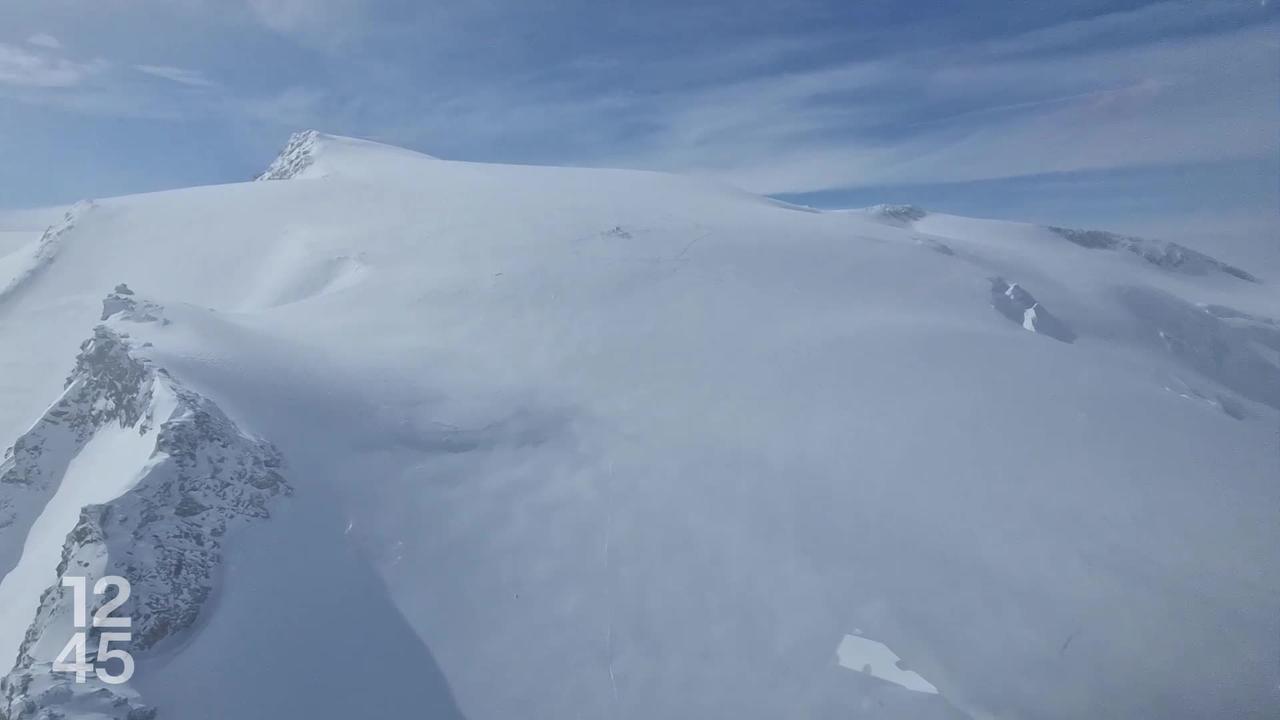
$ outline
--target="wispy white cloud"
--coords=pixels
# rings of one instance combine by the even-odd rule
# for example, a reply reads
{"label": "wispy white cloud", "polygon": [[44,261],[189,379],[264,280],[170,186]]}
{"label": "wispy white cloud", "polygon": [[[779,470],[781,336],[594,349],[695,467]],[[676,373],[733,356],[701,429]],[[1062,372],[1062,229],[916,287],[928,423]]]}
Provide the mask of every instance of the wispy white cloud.
{"label": "wispy white cloud", "polygon": [[963,181],[1062,172],[1221,161],[1275,153],[1274,127],[1280,126],[1280,88],[1273,76],[1276,29],[1274,20],[1221,22],[1228,14],[1219,4],[1163,3],[1040,28],[1022,34],[885,53],[852,62],[804,63],[804,38],[782,38],[767,62],[756,62],[755,53],[711,52],[712,57],[732,57],[731,66],[707,73],[687,56],[652,58],[643,70],[669,79],[659,92],[636,91],[635,83],[606,81],[618,77],[617,58],[575,58],[569,66],[546,65],[477,82],[456,83],[442,75],[430,90],[402,93],[403,84],[387,83],[394,93],[330,94],[343,127],[449,156],[451,145],[459,157],[653,168],[711,175],[763,193],[793,193],[875,185]]}
{"label": "wispy white cloud", "polygon": [[27,43],[34,46],[50,49],[60,49],[63,45],[58,39],[46,33],[37,33],[27,37]]}
{"label": "wispy white cloud", "polygon": [[[65,57],[54,48],[31,51],[22,47],[0,43],[0,100],[89,116],[144,119],[175,119],[203,111],[199,106],[175,95],[176,86],[216,90],[216,85],[198,71],[171,66],[142,64],[128,66],[102,59],[79,61]],[[164,83],[139,82],[139,75],[163,79]]]}
{"label": "wispy white cloud", "polygon": [[104,60],[78,62],[43,52],[33,52],[16,45],[0,43],[0,85],[49,88],[70,87],[80,84],[88,77],[100,72],[108,66]]}
{"label": "wispy white cloud", "polygon": [[[990,48],[941,48],[935,56],[892,57],[802,73],[771,76],[674,97],[650,113],[659,129],[647,144],[603,160],[607,164],[639,165],[710,174],[762,192],[802,192],[880,184],[969,180],[1077,170],[1117,168],[1255,157],[1276,152],[1274,129],[1280,125],[1280,89],[1274,79],[1275,27],[1267,24],[1208,36],[1182,37],[1128,46],[1010,57],[1004,51],[1016,42],[1024,53],[1033,47],[1025,38],[1004,41],[995,56]],[[1060,43],[1065,33],[1040,32]]]}
{"label": "wispy white cloud", "polygon": [[248,9],[261,24],[273,31],[290,36],[305,42],[331,47],[335,47],[366,32],[370,22],[371,4],[358,0],[245,0]]}
{"label": "wispy white cloud", "polygon": [[1008,37],[993,39],[983,44],[985,52],[992,58],[1022,54],[1037,54],[1052,51],[1070,50],[1083,44],[1111,46],[1141,44],[1143,39],[1168,37],[1172,34],[1204,27],[1208,23],[1239,13],[1242,2],[1186,2],[1182,0],[1164,0],[1129,9],[1117,10],[1082,19],[1056,24]]}
{"label": "wispy white cloud", "polygon": [[[708,0],[607,4],[568,0],[137,0],[125,10],[47,4],[14,21],[10,35],[28,40],[0,46],[0,103],[12,99],[58,111],[123,117],[196,119],[233,130],[247,148],[289,128],[317,126],[464,159],[637,167],[707,174],[761,192],[784,193],[1221,161],[1275,152],[1274,128],[1280,125],[1280,86],[1274,76],[1278,16],[1252,2],[1149,2],[1135,10],[1097,13],[1095,0],[1066,0],[1043,12],[1011,0],[1008,26],[1030,28],[1013,34],[960,21],[950,8],[930,8],[910,23],[885,20],[829,0],[791,0],[777,4]],[[111,61],[82,61],[81,47],[106,55]],[[859,18],[859,22],[822,23],[822,17]]]}
{"label": "wispy white cloud", "polygon": [[215,84],[198,71],[184,68],[164,65],[157,65],[139,64],[132,66],[138,71],[148,75],[184,85],[195,87],[211,87]]}

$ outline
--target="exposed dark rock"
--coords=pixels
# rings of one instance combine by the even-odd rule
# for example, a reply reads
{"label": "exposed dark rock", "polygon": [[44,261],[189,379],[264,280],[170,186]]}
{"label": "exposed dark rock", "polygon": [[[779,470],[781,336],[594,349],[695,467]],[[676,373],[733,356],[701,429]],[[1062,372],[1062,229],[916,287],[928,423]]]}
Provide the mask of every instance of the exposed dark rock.
{"label": "exposed dark rock", "polygon": [[[0,467],[0,540],[24,534],[37,513],[26,512],[54,494],[71,459],[97,431],[112,423],[156,436],[154,453],[134,487],[108,503],[86,506],[67,537],[57,571],[60,580],[45,591],[20,649],[17,665],[0,683],[0,720],[68,718],[61,709],[74,702],[78,712],[86,708],[112,720],[148,720],[155,711],[103,683],[71,684],[71,678],[51,672],[49,648],[66,640],[44,636],[72,599],[59,585],[64,574],[84,575],[90,587],[102,575],[121,575],[130,581],[133,593],[116,614],[132,618],[132,642],[120,647],[137,654],[190,627],[213,592],[222,555],[222,540],[232,524],[270,517],[269,502],[292,491],[283,475],[284,461],[273,445],[244,433],[213,401],[185,387],[168,373],[133,353],[130,339],[109,325],[100,325],[82,346],[64,393],[32,430],[17,440]],[[131,320],[140,307],[158,315],[160,306],[133,298],[123,285],[107,299],[121,304],[112,321]],[[17,561],[0,553],[5,570]],[[88,645],[96,648],[97,630],[92,630]]]}
{"label": "exposed dark rock", "polygon": [[1246,281],[1260,282],[1256,277],[1241,269],[1222,262],[1207,255],[1178,244],[1095,230],[1086,230],[1049,226],[1050,231],[1079,246],[1090,249],[1121,251],[1129,252],[1162,269],[1190,275],[1205,275],[1215,272],[1221,272]]}
{"label": "exposed dark rock", "polygon": [[990,278],[992,306],[1009,320],[1018,324],[1028,331],[1046,335],[1063,342],[1072,343],[1076,338],[1076,334],[1066,323],[1052,314],[1045,308],[1027,291],[1016,283],[1010,283],[999,277]]}

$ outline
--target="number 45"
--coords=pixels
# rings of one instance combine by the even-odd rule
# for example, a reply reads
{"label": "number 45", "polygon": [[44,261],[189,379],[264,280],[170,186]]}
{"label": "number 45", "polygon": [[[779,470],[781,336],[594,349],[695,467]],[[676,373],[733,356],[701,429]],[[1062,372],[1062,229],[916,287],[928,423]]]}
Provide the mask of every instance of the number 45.
{"label": "number 45", "polygon": [[[107,671],[105,667],[96,670],[88,661],[86,624],[87,604],[85,593],[87,580],[83,577],[63,576],[62,584],[73,588],[73,621],[77,631],[53,662],[51,669],[55,672],[69,672],[75,674],[77,683],[84,683],[88,674],[92,672],[106,684],[121,684],[127,682],[134,674],[134,659],[125,649],[110,649],[111,642],[127,642],[131,640],[131,632],[104,632],[99,635],[99,644],[93,660],[97,664],[103,664],[114,658],[119,659],[122,665],[121,672],[114,674]],[[94,614],[92,627],[130,628],[132,619],[125,617],[112,617],[111,613],[125,603],[132,590],[127,579],[117,576],[106,576],[95,582],[94,595],[105,595],[107,588],[114,585],[117,589],[115,596],[107,601]],[[74,662],[65,662],[69,657],[74,658]]]}
{"label": "number 45", "polygon": [[[93,673],[102,681],[109,684],[121,684],[126,682],[133,676],[135,667],[131,653],[123,649],[112,649],[108,646],[113,642],[128,642],[131,638],[131,633],[103,632],[99,637],[99,644],[95,658],[95,663],[104,663],[113,658],[119,659],[123,667],[119,673],[109,673],[105,667],[95,669],[94,665],[88,662],[87,644],[87,635],[83,630],[75,633],[53,663],[51,669],[55,672],[69,672],[75,674],[77,683],[84,683],[88,674]],[[74,662],[65,662],[69,656],[73,656]]]}

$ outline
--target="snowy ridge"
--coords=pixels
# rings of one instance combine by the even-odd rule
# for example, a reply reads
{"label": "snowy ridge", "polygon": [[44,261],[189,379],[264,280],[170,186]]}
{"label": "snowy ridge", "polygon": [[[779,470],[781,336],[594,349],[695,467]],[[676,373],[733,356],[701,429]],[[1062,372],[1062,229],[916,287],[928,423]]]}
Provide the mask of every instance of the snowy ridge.
{"label": "snowy ridge", "polygon": [[[281,454],[269,443],[246,435],[209,399],[193,391],[137,353],[122,323],[163,321],[159,304],[137,300],[124,285],[104,301],[104,322],[82,346],[64,395],[17,444],[0,470],[0,504],[8,511],[4,530],[16,539],[35,522],[32,512],[56,490],[74,456],[108,426],[128,429],[154,444],[149,461],[131,471],[134,481],[113,499],[84,506],[62,545],[54,582],[44,589],[21,643],[13,671],[0,682],[0,719],[57,717],[137,720],[154,716],[127,687],[100,684],[74,685],[72,676],[51,674],[50,665],[72,634],[70,596],[59,586],[63,575],[85,576],[90,588],[99,577],[116,574],[130,578],[133,593],[117,613],[133,619],[130,649],[135,656],[191,626],[216,585],[223,538],[234,523],[270,517],[269,502],[292,491],[283,477]],[[0,586],[0,603],[12,607],[22,589],[7,582]],[[96,629],[89,633],[88,647],[97,647]],[[3,569],[11,570],[14,559],[8,557]]]}
{"label": "snowy ridge", "polygon": [[[864,208],[834,212],[866,215],[885,224],[906,229],[928,228],[928,232],[948,236],[959,226],[967,231],[980,229],[983,224],[990,229],[1020,226],[1033,232],[1023,238],[1026,242],[1047,233],[1049,237],[1065,239],[1074,245],[1087,249],[1129,253],[1164,271],[1191,276],[1205,276],[1219,273],[1253,283],[1263,282],[1250,272],[1188,247],[1176,243],[1104,231],[1052,226],[1042,226],[1002,221],[986,221],[931,212],[918,206],[906,204],[878,204]],[[921,243],[934,244],[934,240],[921,237]]]}
{"label": "snowy ridge", "polygon": [[397,166],[425,159],[436,160],[432,156],[372,141],[322,133],[313,129],[293,133],[286,142],[285,146],[264,172],[254,179],[259,181],[325,177],[336,171],[361,171],[372,157]]}
{"label": "snowy ridge", "polygon": [[1223,321],[1227,326],[1239,329],[1258,343],[1273,350],[1280,351],[1280,323],[1275,320],[1246,313],[1222,305],[1209,304],[1202,306],[1204,311]]}
{"label": "snowy ridge", "polygon": [[0,548],[0,571],[8,572],[17,561],[24,537],[35,519],[34,515],[58,489],[59,480],[70,461],[98,430],[112,423],[146,432],[154,420],[146,416],[152,400],[152,373],[141,361],[131,355],[126,342],[106,326],[99,326],[91,339],[84,342],[62,395],[27,432],[6,450],[0,469]]}
{"label": "snowy ridge", "polygon": [[95,203],[89,199],[77,203],[67,210],[62,220],[50,226],[31,247],[18,250],[8,256],[0,256],[0,301],[3,301],[32,279],[56,257],[64,236],[76,226],[83,216],[95,207]]}
{"label": "snowy ridge", "polygon": [[1162,241],[1095,230],[1087,230],[1048,226],[1048,230],[1083,248],[1129,252],[1162,269],[1190,275],[1202,275],[1219,272],[1254,283],[1261,282],[1258,278],[1239,268],[1225,263],[1203,253],[1172,242]]}
{"label": "snowy ridge", "polygon": [[1221,306],[1201,307],[1166,292],[1144,287],[1126,287],[1116,290],[1121,302],[1129,309],[1140,329],[1140,336],[1154,348],[1162,350],[1189,368],[1252,400],[1280,409],[1280,333],[1273,320],[1254,316]]}

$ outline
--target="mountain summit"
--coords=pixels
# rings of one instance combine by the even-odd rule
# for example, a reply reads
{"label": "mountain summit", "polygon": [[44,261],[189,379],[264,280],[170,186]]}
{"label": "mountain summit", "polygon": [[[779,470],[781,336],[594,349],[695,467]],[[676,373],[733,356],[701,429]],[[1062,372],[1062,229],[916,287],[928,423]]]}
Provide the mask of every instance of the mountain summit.
{"label": "mountain summit", "polygon": [[306,130],[293,133],[280,153],[256,180],[280,180],[296,178],[322,177],[343,166],[344,160],[350,159],[357,166],[367,163],[394,158],[405,159],[435,159],[430,156],[396,147],[370,141],[321,133],[315,130]]}
{"label": "mountain summit", "polygon": [[[0,446],[0,676],[0,719],[275,718],[850,718],[1275,717],[1280,545],[1274,428],[1280,419],[1280,299],[1268,282],[1206,255],[1112,237],[893,206],[858,212],[817,212],[692,178],[649,172],[463,163],[313,131],[296,134],[262,179],[84,203],[38,240],[0,256]],[[51,663],[73,632],[62,577],[127,577],[135,674],[125,684],[77,683]]]}

